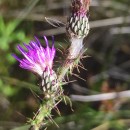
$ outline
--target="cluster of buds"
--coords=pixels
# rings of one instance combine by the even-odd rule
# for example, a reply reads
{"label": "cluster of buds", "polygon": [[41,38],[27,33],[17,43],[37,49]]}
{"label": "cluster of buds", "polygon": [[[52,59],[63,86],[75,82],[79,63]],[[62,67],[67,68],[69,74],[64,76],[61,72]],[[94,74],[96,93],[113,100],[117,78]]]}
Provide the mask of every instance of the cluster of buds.
{"label": "cluster of buds", "polygon": [[66,29],[67,33],[70,36],[68,37],[73,37],[82,38],[86,37],[89,31],[89,24],[88,20],[90,0],[72,0],[71,10],[71,14],[68,18]]}
{"label": "cluster of buds", "polygon": [[40,85],[40,89],[41,89],[45,98],[49,98],[52,97],[57,90],[58,89],[57,80],[57,76],[55,72],[52,68],[56,50],[55,51],[54,44],[54,37],[52,40],[52,48],[49,47],[49,44],[47,39],[44,35],[45,42],[46,44],[46,48],[43,48],[39,40],[35,37],[36,41],[30,41],[29,45],[28,45],[24,43],[23,45],[25,46],[26,50],[24,49],[19,45],[18,44],[17,49],[23,54],[24,58],[21,59],[14,54],[13,55],[14,58],[19,61],[20,64],[19,65],[21,68],[26,69],[32,72],[40,77],[41,81]]}

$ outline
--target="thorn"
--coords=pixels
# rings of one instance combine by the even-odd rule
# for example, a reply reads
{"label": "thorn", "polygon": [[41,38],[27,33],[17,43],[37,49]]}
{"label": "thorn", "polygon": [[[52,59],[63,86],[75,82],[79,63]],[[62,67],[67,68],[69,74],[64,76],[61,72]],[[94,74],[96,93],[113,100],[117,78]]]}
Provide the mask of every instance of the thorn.
{"label": "thorn", "polygon": [[63,97],[65,104],[66,106],[67,104],[67,102],[64,95]]}
{"label": "thorn", "polygon": [[61,115],[61,114],[57,106],[56,105],[55,110],[58,114],[60,117]]}
{"label": "thorn", "polygon": [[61,52],[62,56],[64,54],[63,51],[58,48],[57,50],[60,52]]}
{"label": "thorn", "polygon": [[84,58],[92,57],[88,55],[84,56],[81,58],[86,59]]}
{"label": "thorn", "polygon": [[58,124],[55,122],[51,116],[48,116],[48,120],[49,118],[52,123],[53,123],[59,128]]}
{"label": "thorn", "polygon": [[21,113],[17,111],[15,112],[17,113],[25,119],[27,119],[26,116]]}
{"label": "thorn", "polygon": [[84,67],[84,66],[80,60],[79,64],[83,67]]}
{"label": "thorn", "polygon": [[86,71],[89,71],[83,67],[79,65],[78,66]]}
{"label": "thorn", "polygon": [[57,63],[62,63],[59,61],[54,61]]}
{"label": "thorn", "polygon": [[69,80],[69,74],[67,72],[66,76],[68,82]]}
{"label": "thorn", "polygon": [[46,128],[43,130],[47,130],[47,126]]}
{"label": "thorn", "polygon": [[[41,102],[42,100],[39,95],[37,95],[31,88],[30,90],[35,98],[40,100]],[[40,102],[39,101],[39,103],[40,103]]]}
{"label": "thorn", "polygon": [[71,74],[82,80],[86,82],[86,80],[80,77],[76,74],[73,73]]}
{"label": "thorn", "polygon": [[79,74],[80,72],[80,71],[78,67],[78,65],[76,65],[76,67]]}
{"label": "thorn", "polygon": [[65,84],[76,82],[78,80],[73,80],[71,81],[65,82],[61,85],[67,85]]}
{"label": "thorn", "polygon": [[41,109],[40,107],[36,113],[34,113],[33,121],[34,119],[35,121],[36,116],[37,116]]}
{"label": "thorn", "polygon": [[60,100],[56,103],[54,107],[58,105],[60,103],[62,99]]}
{"label": "thorn", "polygon": [[64,95],[63,94],[63,98],[66,105],[67,105],[67,103],[66,99],[68,99],[70,106],[72,111],[74,111],[72,107],[72,103],[69,97]]}
{"label": "thorn", "polygon": [[[51,25],[55,27],[61,27],[60,24],[64,25],[65,27],[65,24],[58,20],[50,18],[45,17],[45,20]],[[56,26],[56,24],[57,24],[57,25]]]}
{"label": "thorn", "polygon": [[61,44],[57,44],[64,50],[65,49]]}

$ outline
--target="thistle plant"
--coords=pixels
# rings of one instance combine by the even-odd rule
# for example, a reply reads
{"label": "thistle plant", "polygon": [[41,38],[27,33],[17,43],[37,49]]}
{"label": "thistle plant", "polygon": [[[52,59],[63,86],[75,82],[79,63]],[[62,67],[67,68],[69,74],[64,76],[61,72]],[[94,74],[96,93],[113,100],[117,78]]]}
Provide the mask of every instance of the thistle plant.
{"label": "thistle plant", "polygon": [[24,57],[24,58],[21,59],[14,54],[13,55],[14,58],[19,61],[20,64],[19,65],[21,68],[26,69],[32,72],[38,76],[41,80],[40,81],[39,86],[43,94],[42,95],[43,99],[39,98],[42,102],[40,107],[38,111],[32,120],[30,120],[31,127],[29,128],[32,130],[39,130],[43,123],[42,123],[45,117],[48,118],[46,117],[50,118],[51,116],[51,109],[55,107],[55,105],[61,100],[58,100],[63,91],[62,90],[60,86],[60,83],[57,82],[57,76],[55,72],[52,68],[55,54],[56,51],[54,47],[54,37],[52,40],[52,48],[49,47],[49,44],[47,39],[44,35],[45,42],[46,44],[46,48],[43,48],[39,40],[36,38],[35,37],[36,41],[31,41],[28,46],[27,44],[23,44],[27,51],[24,49],[19,45],[18,44],[17,49],[21,52]]}
{"label": "thistle plant", "polygon": [[71,45],[70,46],[68,50],[69,52],[65,61],[60,71],[59,78],[61,78],[62,79],[68,71],[69,69],[71,74],[73,68],[77,66],[84,52],[83,41],[84,38],[88,35],[89,31],[89,12],[90,0],[72,0],[71,9],[71,13],[69,17],[68,18],[66,26],[66,32],[70,40]]}
{"label": "thistle plant", "polygon": [[44,35],[45,44],[46,42],[46,47],[43,47],[38,39],[38,38],[35,37],[35,41],[30,41],[30,43],[28,44],[23,44],[26,49],[26,50],[18,44],[17,48],[22,54],[25,58],[20,58],[14,54],[13,55],[14,58],[19,61],[19,66],[24,69],[26,69],[32,72],[37,76],[40,78],[39,87],[41,90],[42,94],[43,95],[38,97],[41,103],[39,109],[35,114],[33,118],[29,120],[30,126],[29,130],[39,130],[49,122],[47,121],[53,121],[51,114],[52,109],[56,109],[59,114],[59,111],[57,107],[57,105],[65,96],[64,97],[62,86],[64,77],[67,73],[72,71],[74,67],[78,66],[78,64],[85,50],[83,46],[83,39],[88,35],[89,29],[88,16],[90,0],[72,0],[71,13],[71,14],[68,18],[68,20],[66,26],[66,31],[71,43],[65,60],[63,64],[58,71],[54,71],[53,67],[53,63],[56,51],[55,47],[54,46],[54,37],[52,37],[52,47],[50,47],[47,39]]}

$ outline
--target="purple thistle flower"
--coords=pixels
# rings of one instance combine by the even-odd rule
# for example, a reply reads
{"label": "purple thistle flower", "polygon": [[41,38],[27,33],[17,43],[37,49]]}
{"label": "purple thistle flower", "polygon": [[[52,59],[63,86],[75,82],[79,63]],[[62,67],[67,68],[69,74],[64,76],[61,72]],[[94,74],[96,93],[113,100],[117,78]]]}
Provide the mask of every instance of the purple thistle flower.
{"label": "purple thistle flower", "polygon": [[23,49],[19,44],[17,47],[17,49],[21,52],[24,57],[23,59],[22,57],[22,59],[18,57],[14,54],[11,55],[15,58],[15,59],[19,61],[20,65],[19,66],[24,69],[26,69],[33,72],[33,73],[37,74],[42,77],[44,71],[45,73],[45,71],[49,72],[49,74],[53,73],[52,67],[53,63],[53,61],[55,54],[56,51],[54,47],[54,39],[52,36],[52,46],[50,49],[47,38],[44,35],[44,39],[46,44],[46,48],[43,48],[42,45],[41,45],[39,40],[35,37],[36,41],[30,41],[30,43],[28,45],[24,43],[23,45],[24,45],[27,50]]}

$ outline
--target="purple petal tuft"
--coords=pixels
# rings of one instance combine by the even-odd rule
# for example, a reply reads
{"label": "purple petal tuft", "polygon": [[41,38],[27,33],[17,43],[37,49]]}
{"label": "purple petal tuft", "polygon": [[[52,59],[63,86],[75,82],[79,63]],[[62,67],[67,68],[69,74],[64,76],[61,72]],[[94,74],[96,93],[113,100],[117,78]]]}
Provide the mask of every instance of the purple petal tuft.
{"label": "purple petal tuft", "polygon": [[15,54],[12,54],[12,55],[15,59],[19,61],[20,65],[19,65],[20,67],[31,71],[38,74],[38,75],[42,76],[42,75],[45,70],[49,70],[52,71],[53,60],[55,55],[55,51],[56,51],[54,47],[54,38],[52,38],[52,48],[49,47],[49,44],[47,39],[44,35],[44,39],[46,44],[46,48],[43,48],[41,45],[40,41],[35,37],[36,41],[37,42],[33,41],[30,41],[30,43],[28,45],[24,43],[23,44],[26,49],[26,50],[19,45],[18,44],[17,49],[21,52],[24,57],[22,59],[18,58]]}

